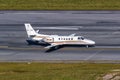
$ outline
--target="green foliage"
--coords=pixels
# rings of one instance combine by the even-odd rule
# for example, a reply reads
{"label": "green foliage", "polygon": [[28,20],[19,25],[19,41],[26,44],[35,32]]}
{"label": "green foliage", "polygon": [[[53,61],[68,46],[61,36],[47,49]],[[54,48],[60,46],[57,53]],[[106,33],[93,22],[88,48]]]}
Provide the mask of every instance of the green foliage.
{"label": "green foliage", "polygon": [[96,78],[109,72],[114,69],[120,69],[120,64],[97,64],[81,63],[77,63],[73,64],[71,63],[67,64],[61,63],[33,63],[29,64],[25,63],[0,63],[0,80],[96,80]]}
{"label": "green foliage", "polygon": [[0,9],[3,10],[119,10],[120,8],[120,0],[0,0]]}

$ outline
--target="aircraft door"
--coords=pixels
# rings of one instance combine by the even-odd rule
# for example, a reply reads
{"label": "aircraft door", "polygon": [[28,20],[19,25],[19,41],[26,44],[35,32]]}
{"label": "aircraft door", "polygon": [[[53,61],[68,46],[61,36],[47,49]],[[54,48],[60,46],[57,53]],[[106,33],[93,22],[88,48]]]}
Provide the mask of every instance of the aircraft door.
{"label": "aircraft door", "polygon": [[49,43],[54,42],[54,38],[46,38],[45,41],[47,42],[51,42]]}

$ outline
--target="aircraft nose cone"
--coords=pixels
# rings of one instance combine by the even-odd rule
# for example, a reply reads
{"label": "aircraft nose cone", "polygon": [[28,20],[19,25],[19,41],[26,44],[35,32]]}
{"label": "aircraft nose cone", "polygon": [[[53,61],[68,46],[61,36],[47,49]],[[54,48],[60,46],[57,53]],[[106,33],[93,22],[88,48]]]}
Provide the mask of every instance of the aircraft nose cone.
{"label": "aircraft nose cone", "polygon": [[95,43],[96,42],[91,40],[90,43],[90,44],[94,45]]}
{"label": "aircraft nose cone", "polygon": [[95,41],[89,40],[85,40],[91,45],[95,45]]}

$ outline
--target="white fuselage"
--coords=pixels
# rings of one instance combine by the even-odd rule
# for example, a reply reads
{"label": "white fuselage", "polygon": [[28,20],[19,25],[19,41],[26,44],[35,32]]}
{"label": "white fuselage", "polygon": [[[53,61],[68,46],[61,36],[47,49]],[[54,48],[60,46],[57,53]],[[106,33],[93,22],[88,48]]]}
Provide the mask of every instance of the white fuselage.
{"label": "white fuselage", "polygon": [[78,45],[95,45],[95,42],[91,40],[83,38],[82,36],[65,36],[51,35],[45,35],[43,36],[39,35],[34,37],[33,36],[32,40],[38,41],[42,40],[48,43],[52,43],[59,44],[59,43],[64,44],[72,44],[75,45],[73,44]]}

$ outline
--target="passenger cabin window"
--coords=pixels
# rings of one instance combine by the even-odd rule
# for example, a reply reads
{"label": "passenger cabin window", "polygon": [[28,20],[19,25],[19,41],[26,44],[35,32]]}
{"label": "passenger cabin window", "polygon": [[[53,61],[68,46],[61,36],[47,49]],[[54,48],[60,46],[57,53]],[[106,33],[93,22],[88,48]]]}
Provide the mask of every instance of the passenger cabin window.
{"label": "passenger cabin window", "polygon": [[[73,38],[58,38],[58,40],[73,40]],[[77,38],[80,39],[82,38]]]}
{"label": "passenger cabin window", "polygon": [[78,37],[78,41],[79,40],[82,38]]}

